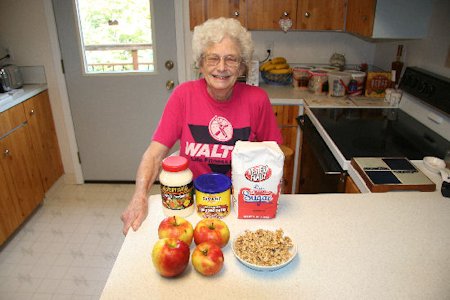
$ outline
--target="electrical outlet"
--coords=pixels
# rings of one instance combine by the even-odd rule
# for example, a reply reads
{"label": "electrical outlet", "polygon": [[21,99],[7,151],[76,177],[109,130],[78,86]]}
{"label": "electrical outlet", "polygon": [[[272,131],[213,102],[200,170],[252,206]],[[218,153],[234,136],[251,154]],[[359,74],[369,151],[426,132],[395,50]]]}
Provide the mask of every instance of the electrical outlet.
{"label": "electrical outlet", "polygon": [[272,41],[267,41],[265,45],[266,53],[270,55],[268,56],[273,56],[274,50],[274,42]]}
{"label": "electrical outlet", "polygon": [[6,54],[10,56],[8,57],[10,61],[11,60],[12,62],[13,58],[12,53],[11,54],[11,49],[9,48],[5,48]]}

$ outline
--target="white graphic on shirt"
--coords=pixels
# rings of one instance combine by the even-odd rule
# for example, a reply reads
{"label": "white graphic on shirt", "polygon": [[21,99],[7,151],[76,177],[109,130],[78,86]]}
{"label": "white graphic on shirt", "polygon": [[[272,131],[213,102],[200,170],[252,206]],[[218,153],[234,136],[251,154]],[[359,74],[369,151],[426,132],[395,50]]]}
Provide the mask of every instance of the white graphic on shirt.
{"label": "white graphic on shirt", "polygon": [[208,127],[210,135],[216,140],[221,142],[225,142],[231,140],[233,136],[233,130],[232,125],[226,118],[219,116],[215,115],[211,120]]}

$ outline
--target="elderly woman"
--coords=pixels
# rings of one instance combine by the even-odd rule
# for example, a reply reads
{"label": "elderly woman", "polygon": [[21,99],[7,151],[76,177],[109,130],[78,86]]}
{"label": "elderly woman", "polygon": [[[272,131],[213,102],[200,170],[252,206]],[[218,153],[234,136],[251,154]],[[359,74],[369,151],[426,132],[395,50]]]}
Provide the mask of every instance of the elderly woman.
{"label": "elderly woman", "polygon": [[258,141],[275,141],[281,145],[282,139],[267,94],[260,88],[237,82],[237,78],[245,71],[252,57],[253,45],[250,33],[235,19],[218,18],[209,20],[194,29],[192,44],[195,63],[199,68],[203,78],[181,84],[172,92],[151,142],[144,154],[137,173],[135,193],[121,218],[124,224],[123,233],[127,233],[131,226],[136,231],[148,214],[147,192],[158,176],[162,160],[167,156],[170,148],[179,140],[180,144],[180,155],[189,159],[189,166],[195,178],[202,174],[214,172],[230,176],[231,162],[231,153],[237,140]]}

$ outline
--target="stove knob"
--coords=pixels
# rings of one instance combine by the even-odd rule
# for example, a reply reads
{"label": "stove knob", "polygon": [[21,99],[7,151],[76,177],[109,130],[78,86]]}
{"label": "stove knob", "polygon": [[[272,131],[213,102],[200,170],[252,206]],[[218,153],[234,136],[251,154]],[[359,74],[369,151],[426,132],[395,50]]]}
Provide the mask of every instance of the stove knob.
{"label": "stove knob", "polygon": [[423,82],[421,83],[420,83],[417,90],[418,90],[418,92],[422,94],[423,93],[424,93],[427,87],[427,84]]}
{"label": "stove knob", "polygon": [[419,80],[415,77],[411,77],[410,81],[409,82],[409,86],[412,88],[418,87],[417,86],[419,82]]}
{"label": "stove knob", "polygon": [[425,84],[424,92],[423,92],[426,97],[429,97],[433,95],[435,91],[435,87],[433,85],[429,84]]}

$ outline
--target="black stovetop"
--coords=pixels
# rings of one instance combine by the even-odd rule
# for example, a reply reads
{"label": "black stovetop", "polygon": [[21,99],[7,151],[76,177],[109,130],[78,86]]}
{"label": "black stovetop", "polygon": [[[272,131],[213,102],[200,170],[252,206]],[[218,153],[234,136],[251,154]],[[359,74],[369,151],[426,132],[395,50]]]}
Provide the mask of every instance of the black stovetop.
{"label": "black stovetop", "polygon": [[431,130],[398,108],[310,108],[315,116],[344,156],[348,160],[354,157],[406,157],[411,160],[420,160],[427,156],[433,156],[443,158],[447,150],[450,149],[450,142],[441,136]]}

